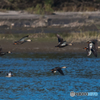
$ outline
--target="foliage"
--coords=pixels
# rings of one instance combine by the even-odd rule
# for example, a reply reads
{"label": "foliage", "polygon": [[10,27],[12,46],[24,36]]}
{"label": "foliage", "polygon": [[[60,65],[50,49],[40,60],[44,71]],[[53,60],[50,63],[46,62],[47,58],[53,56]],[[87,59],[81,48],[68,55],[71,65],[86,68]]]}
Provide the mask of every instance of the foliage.
{"label": "foliage", "polygon": [[48,4],[52,6],[52,5],[54,1],[55,0],[44,0],[44,4]]}
{"label": "foliage", "polygon": [[37,12],[40,13],[42,9],[45,13],[46,9],[48,10],[46,11],[58,10],[73,11],[82,11],[80,10],[85,11],[83,10],[88,11],[86,10],[92,11],[100,9],[100,0],[0,0],[0,9],[4,9],[15,10],[19,9],[20,10],[31,8],[33,8],[31,9],[32,11],[34,7],[36,9],[38,9]]}
{"label": "foliage", "polygon": [[40,5],[42,4],[38,4],[34,7],[32,7],[25,9],[30,13],[43,14],[41,15],[45,14],[49,14],[53,12],[53,9],[52,9],[50,4],[44,4],[44,6]]}

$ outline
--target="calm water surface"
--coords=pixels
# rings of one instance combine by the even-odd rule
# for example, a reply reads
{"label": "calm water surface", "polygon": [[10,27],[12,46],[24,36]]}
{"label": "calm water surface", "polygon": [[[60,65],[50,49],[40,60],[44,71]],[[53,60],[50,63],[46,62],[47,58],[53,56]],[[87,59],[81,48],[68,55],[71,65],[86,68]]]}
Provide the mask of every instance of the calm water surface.
{"label": "calm water surface", "polygon": [[[46,54],[30,54],[24,53],[26,54],[10,54],[0,57],[0,71],[2,71],[4,72],[0,74],[0,100],[47,100],[100,100],[100,58],[95,58],[94,56],[88,57],[87,57],[83,54],[56,54],[52,53]],[[71,97],[70,94],[71,91],[78,92],[98,92],[98,96],[77,96]],[[67,66],[67,68],[65,69],[63,69],[63,71],[65,75],[63,76],[59,73],[54,74],[49,70],[55,67],[60,67],[64,66]],[[7,73],[7,72],[11,71],[13,72],[15,76],[10,78],[5,77]]]}

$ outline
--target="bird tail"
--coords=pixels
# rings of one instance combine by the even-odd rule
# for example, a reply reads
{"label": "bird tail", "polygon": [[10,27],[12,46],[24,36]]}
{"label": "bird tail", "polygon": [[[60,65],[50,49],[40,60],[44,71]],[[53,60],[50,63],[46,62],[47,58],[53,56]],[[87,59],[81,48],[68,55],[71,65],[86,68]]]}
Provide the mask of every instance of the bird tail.
{"label": "bird tail", "polygon": [[73,41],[72,41],[67,45],[72,46],[73,45]]}
{"label": "bird tail", "polygon": [[65,66],[61,67],[64,68],[68,68]]}

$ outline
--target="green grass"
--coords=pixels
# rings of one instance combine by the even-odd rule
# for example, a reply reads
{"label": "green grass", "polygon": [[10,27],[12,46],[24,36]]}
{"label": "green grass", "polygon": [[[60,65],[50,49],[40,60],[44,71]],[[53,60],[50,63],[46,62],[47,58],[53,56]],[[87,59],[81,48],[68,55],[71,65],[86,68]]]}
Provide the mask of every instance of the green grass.
{"label": "green grass", "polygon": [[[57,39],[56,34],[52,33],[33,33],[35,34],[29,33],[31,34],[0,34],[0,40],[12,40],[13,41],[18,40],[24,36],[27,35],[29,35],[29,39],[33,40],[31,41],[35,41],[42,42],[40,41],[44,42],[47,41],[52,42],[53,41],[57,41]],[[87,41],[93,39],[100,39],[100,33],[96,32],[82,32],[78,33],[58,33],[62,38],[63,36],[63,39],[69,42],[73,41],[74,42],[82,42]]]}
{"label": "green grass", "polygon": [[36,7],[31,7],[26,9],[26,10],[29,14],[30,13],[34,14],[32,13],[44,15],[46,13],[50,14],[54,12],[54,11],[51,6],[52,5],[47,4],[46,3],[43,7],[42,4],[37,4]]}
{"label": "green grass", "polygon": [[65,37],[65,40],[69,41],[78,42],[82,42],[87,41],[93,39],[99,39],[100,37],[100,33],[96,32],[81,32],[79,33],[73,33],[66,36],[68,37]]}

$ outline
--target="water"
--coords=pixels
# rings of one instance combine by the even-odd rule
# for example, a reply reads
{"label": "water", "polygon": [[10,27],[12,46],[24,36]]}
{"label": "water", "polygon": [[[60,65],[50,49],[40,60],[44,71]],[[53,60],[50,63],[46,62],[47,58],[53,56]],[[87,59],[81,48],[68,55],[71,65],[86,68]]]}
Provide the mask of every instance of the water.
{"label": "water", "polygon": [[[0,100],[47,100],[100,100],[100,58],[95,58],[94,56],[88,57],[87,57],[83,54],[56,54],[52,53],[46,54],[36,54],[30,53],[32,54],[25,53],[23,54],[10,54],[0,57],[0,71],[2,71],[4,72],[0,74]],[[98,92],[98,96],[77,96],[71,97],[70,94],[71,91],[78,92]],[[55,74],[51,73],[51,71],[50,70],[55,67],[63,67],[61,66],[65,66],[68,68],[64,69],[63,70],[63,71],[65,75],[64,76],[62,75],[58,72]],[[11,71],[13,72],[15,76],[13,77],[7,78],[9,77],[5,77],[7,73],[7,72]]]}

